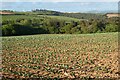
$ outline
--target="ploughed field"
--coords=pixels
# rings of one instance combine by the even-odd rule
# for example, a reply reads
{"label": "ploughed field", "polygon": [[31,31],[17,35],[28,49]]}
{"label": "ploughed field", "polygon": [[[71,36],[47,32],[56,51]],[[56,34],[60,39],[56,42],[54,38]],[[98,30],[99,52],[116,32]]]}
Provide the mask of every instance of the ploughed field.
{"label": "ploughed field", "polygon": [[4,78],[43,78],[50,79],[54,78],[58,79],[63,78],[61,79],[68,78],[117,78],[118,76],[118,33],[97,33],[95,34],[47,34],[37,35],[25,36],[21,36],[3,37],[2,40],[2,73]]}

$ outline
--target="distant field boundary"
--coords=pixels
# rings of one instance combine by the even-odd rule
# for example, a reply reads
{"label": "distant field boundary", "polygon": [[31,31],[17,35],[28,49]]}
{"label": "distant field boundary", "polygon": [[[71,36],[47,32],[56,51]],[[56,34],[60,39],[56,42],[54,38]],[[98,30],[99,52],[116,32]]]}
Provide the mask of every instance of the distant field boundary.
{"label": "distant field boundary", "polygon": [[108,13],[105,15],[109,18],[114,17],[120,17],[119,15],[120,15],[119,13]]}
{"label": "distant field boundary", "polygon": [[1,10],[0,14],[4,15],[9,14],[15,14],[12,12],[2,12]]}

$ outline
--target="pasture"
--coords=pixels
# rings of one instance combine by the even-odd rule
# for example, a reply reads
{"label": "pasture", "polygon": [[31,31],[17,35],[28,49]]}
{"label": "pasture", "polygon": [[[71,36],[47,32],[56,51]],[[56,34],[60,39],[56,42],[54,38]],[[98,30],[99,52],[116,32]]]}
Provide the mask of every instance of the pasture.
{"label": "pasture", "polygon": [[[59,16],[45,15],[28,15],[30,16],[26,15],[2,15],[2,19],[3,21],[10,20],[24,19],[42,19],[40,18],[44,19],[42,18],[47,19],[55,19],[67,21],[79,21],[80,19],[72,18],[63,16]],[[1,16],[1,15],[0,14],[0,16]],[[81,20],[82,20],[83,19],[81,19]]]}

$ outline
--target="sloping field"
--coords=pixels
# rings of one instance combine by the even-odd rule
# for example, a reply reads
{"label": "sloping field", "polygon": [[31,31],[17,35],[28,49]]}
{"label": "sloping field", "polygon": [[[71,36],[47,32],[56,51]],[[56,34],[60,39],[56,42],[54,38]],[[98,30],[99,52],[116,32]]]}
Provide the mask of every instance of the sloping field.
{"label": "sloping field", "polygon": [[31,19],[36,18],[38,17],[24,15],[2,15],[2,19],[3,21],[6,20],[11,20],[24,19]]}
{"label": "sloping field", "polygon": [[2,55],[2,62],[3,78],[30,78],[53,79],[53,78],[58,79],[79,79],[83,80],[92,78],[97,79],[95,78],[100,78],[104,79],[105,78],[109,78],[113,79],[118,78],[118,33],[97,33],[95,34],[72,34],[74,35],[66,34],[45,34],[41,35],[25,36],[4,37],[2,39],[3,52]]}
{"label": "sloping field", "polygon": [[[80,19],[73,18],[61,16],[57,16],[43,15],[29,15],[31,16],[23,15],[3,15],[2,18],[2,20],[11,20],[24,19],[38,19],[43,18],[47,19],[45,18],[55,19],[67,21],[79,21]],[[81,20],[83,20],[82,18]],[[1,16],[1,15],[0,14],[0,16]]]}
{"label": "sloping field", "polygon": [[62,16],[56,16],[44,15],[37,15],[39,16],[43,17],[42,16],[46,17],[51,18],[62,20],[69,21],[75,21],[84,20],[86,19],[80,19],[68,17]]}

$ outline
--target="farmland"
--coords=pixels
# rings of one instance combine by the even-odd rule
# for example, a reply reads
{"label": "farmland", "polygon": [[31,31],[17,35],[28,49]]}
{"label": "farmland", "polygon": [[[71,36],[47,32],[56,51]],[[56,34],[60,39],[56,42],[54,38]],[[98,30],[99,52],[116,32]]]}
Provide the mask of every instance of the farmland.
{"label": "farmland", "polygon": [[27,35],[44,34],[78,34],[99,33],[114,32],[118,32],[119,24],[119,18],[117,17],[108,18],[101,14],[82,13],[63,13],[54,11],[46,10],[34,10],[36,11],[24,12],[15,12],[15,14],[8,15],[0,15],[1,16],[2,16],[2,24],[1,22],[2,26],[0,29],[1,31],[2,29],[2,36],[14,36]]}
{"label": "farmland", "polygon": [[[31,16],[25,15],[3,15],[2,18],[3,22],[5,20],[6,21],[7,20],[11,20],[24,19],[38,19],[45,18],[46,19],[47,18],[56,19],[68,21],[73,21],[71,20],[75,21],[79,21],[79,19],[67,17],[61,16],[57,16],[43,15],[29,15]],[[0,16],[1,16],[1,15],[0,14]]]}
{"label": "farmland", "polygon": [[39,78],[54,79],[52,78],[60,79],[69,78],[67,79],[74,78],[80,78],[84,79],[95,78],[118,78],[118,57],[117,59],[118,53],[118,35],[117,31],[112,33],[105,33],[85,34],[42,34],[40,35],[22,36],[2,37],[2,64],[3,78]]}

